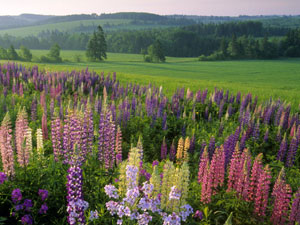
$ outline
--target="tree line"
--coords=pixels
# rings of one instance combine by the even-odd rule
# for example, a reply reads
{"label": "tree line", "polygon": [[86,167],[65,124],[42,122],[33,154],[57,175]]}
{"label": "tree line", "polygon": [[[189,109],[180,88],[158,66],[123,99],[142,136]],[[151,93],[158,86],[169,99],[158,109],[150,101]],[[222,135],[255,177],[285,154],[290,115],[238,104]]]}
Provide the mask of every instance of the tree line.
{"label": "tree line", "polygon": [[[296,29],[282,30],[283,37],[270,36],[270,29],[265,29],[260,22],[237,22],[239,23],[218,24],[206,24],[196,25],[179,28],[174,28],[150,30],[143,30],[132,32],[125,31],[111,32],[105,34],[101,27],[101,31],[96,31],[101,33],[101,38],[105,39],[105,49],[110,52],[125,53],[143,53],[145,61],[165,61],[161,56],[188,57],[199,57],[199,60],[249,59],[268,59],[280,57],[300,57],[300,29]],[[24,38],[24,42],[19,38],[9,38],[9,36],[0,37],[0,46],[7,48],[14,46],[19,49],[22,45],[32,49],[48,49],[56,43],[61,49],[75,49],[84,50],[94,48],[101,48],[95,43],[90,46],[91,42],[96,33],[91,35],[86,33],[76,34],[71,34],[54,31],[53,32],[43,33],[43,38],[31,37]],[[89,58],[94,58],[93,55],[88,55]],[[273,33],[280,32],[275,29]],[[44,43],[41,47],[38,45]]]}
{"label": "tree line", "polygon": [[252,37],[246,36],[238,37],[234,34],[229,41],[223,38],[220,45],[220,48],[208,56],[202,55],[199,58],[200,61],[227,60],[225,59],[272,59],[280,57],[300,57],[300,29],[295,29],[289,31],[284,38],[279,39],[273,38],[271,41],[266,35],[264,38],[256,39]]}
{"label": "tree line", "polygon": [[[238,37],[242,36],[263,37],[266,35],[271,36],[284,36],[289,30],[286,28],[279,28],[263,27],[261,22],[248,21],[246,22],[232,22],[221,24],[198,24],[174,28],[165,28],[145,30],[128,31],[124,30],[112,31],[106,32],[107,47],[109,52],[134,53],[140,53],[141,49],[146,49],[157,40],[160,40],[164,49],[166,55],[178,57],[196,57],[203,54],[208,56],[220,48],[221,42],[223,37],[229,40],[234,33]],[[56,42],[62,49],[71,50],[85,50],[88,42],[92,34],[84,32],[80,33],[68,33],[57,31],[47,31],[41,32],[38,36],[18,37],[7,35],[0,36],[0,46],[7,48],[12,44],[17,48],[23,45],[31,49],[48,49]]]}

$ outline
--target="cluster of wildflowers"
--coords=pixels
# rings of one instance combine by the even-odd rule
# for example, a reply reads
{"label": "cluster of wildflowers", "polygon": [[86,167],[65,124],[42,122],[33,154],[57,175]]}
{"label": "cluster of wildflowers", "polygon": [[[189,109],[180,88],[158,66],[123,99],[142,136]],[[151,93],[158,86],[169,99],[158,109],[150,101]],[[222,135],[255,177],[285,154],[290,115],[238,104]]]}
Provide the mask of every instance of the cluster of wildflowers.
{"label": "cluster of wildflowers", "polygon": [[271,217],[271,221],[273,224],[282,225],[286,224],[286,222],[288,218],[288,213],[289,205],[291,197],[291,188],[285,181],[285,176],[284,169],[283,167],[274,185],[272,195],[274,198],[273,211]]}
{"label": "cluster of wildflowers", "polygon": [[68,222],[70,225],[75,224],[85,224],[85,218],[84,213],[87,208],[88,208],[88,204],[87,202],[83,200],[82,185],[82,170],[78,164],[79,163],[75,161],[73,165],[72,164],[68,170],[67,180],[68,178],[67,187],[67,194],[68,192],[67,199],[68,204],[67,206],[68,218]]}
{"label": "cluster of wildflowers", "polygon": [[7,176],[4,172],[0,172],[0,184],[2,184],[7,180]]}
{"label": "cluster of wildflowers", "polygon": [[[27,116],[24,107],[23,109],[19,111],[17,116],[16,123],[16,142],[17,156],[17,160],[20,166],[24,167],[24,166],[28,165],[29,161],[30,154],[31,154],[30,150],[30,146],[26,145],[27,131],[29,127],[28,126]],[[30,138],[29,136],[28,139]]]}
{"label": "cluster of wildflowers", "polygon": [[7,113],[4,118],[0,128],[0,145],[2,164],[4,173],[9,176],[14,176],[15,172],[14,165],[14,154],[12,146],[12,131],[11,127],[9,114]]}
{"label": "cluster of wildflowers", "polygon": [[[111,215],[117,215],[119,219],[118,219],[117,224],[122,224],[127,220],[132,220],[137,221],[138,224],[149,224],[153,219],[153,217],[161,218],[164,224],[181,224],[181,221],[185,221],[189,215],[193,213],[191,206],[185,203],[186,194],[188,190],[186,182],[189,180],[184,177],[189,176],[189,174],[185,172],[188,168],[187,163],[182,164],[183,169],[178,170],[178,177],[176,177],[174,167],[170,161],[167,161],[165,166],[168,166],[164,170],[166,173],[161,184],[161,177],[157,170],[158,162],[156,161],[153,162],[153,172],[149,182],[147,181],[139,185],[139,178],[140,176],[138,164],[140,164],[140,158],[139,149],[134,148],[130,150],[128,163],[125,161],[121,163],[120,167],[125,163],[126,170],[124,175],[121,174],[118,184],[120,185],[124,184],[126,188],[125,192],[116,188],[113,184],[106,185],[104,189],[106,194],[111,198],[114,199],[106,203],[106,207]],[[172,214],[168,214],[169,211]],[[177,183],[177,188],[175,183]],[[162,201],[164,202],[162,206]],[[176,207],[177,209],[173,211]]]}
{"label": "cluster of wildflowers", "polygon": [[[12,216],[18,217],[21,216],[21,223],[25,225],[30,225],[34,223],[33,217],[31,213],[33,213],[33,209],[34,205],[36,206],[31,199],[24,199],[23,203],[22,204],[23,196],[21,190],[17,188],[12,191],[11,196],[12,201],[14,205]],[[46,200],[48,197],[48,191],[43,189],[39,189],[38,194],[40,198],[42,203],[38,211],[39,214],[46,214],[48,210],[48,206],[47,205]]]}

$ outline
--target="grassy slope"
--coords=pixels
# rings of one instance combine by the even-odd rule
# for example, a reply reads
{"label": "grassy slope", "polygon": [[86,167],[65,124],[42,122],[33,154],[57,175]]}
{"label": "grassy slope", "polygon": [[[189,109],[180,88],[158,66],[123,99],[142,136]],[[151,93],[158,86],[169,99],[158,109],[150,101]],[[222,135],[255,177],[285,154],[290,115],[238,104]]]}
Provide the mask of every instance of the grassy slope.
{"label": "grassy slope", "polygon": [[[85,56],[83,51],[62,51],[62,58],[71,61],[60,64],[38,64],[48,70],[55,71],[63,70],[70,71],[74,69],[79,70],[86,68],[88,66],[90,70],[98,72],[117,72],[117,77],[123,82],[127,82],[147,84],[153,82],[158,85],[162,85],[168,91],[172,91],[179,87],[189,87],[193,90],[208,88],[212,89],[215,87],[227,89],[234,93],[240,91],[244,93],[251,92],[255,95],[258,95],[260,100],[266,100],[271,96],[293,103],[294,107],[298,106],[300,93],[300,59],[278,60],[270,60],[234,61],[212,62],[198,62],[196,58],[167,58],[167,63],[143,63],[141,55],[127,54],[108,53],[108,60],[101,62],[86,62]],[[72,62],[74,55],[81,55],[83,62],[79,63]],[[36,56],[47,54],[47,51],[42,51],[36,50],[31,52]],[[36,64],[35,62],[28,65]]]}
{"label": "grassy slope", "polygon": [[111,25],[122,25],[126,28],[127,27],[123,25],[126,25],[131,21],[129,20],[124,20],[112,19],[114,20],[107,19],[103,19],[99,20],[95,19],[96,20],[82,20],[78,21],[66,22],[57,23],[41,25],[31,26],[19,28],[0,30],[0,35],[8,34],[10,35],[23,37],[27,36],[36,35],[43,31],[47,31],[58,30],[63,32],[69,32],[78,27],[82,24],[82,25],[87,26],[96,25],[94,26],[101,25],[108,23]]}
{"label": "grassy slope", "polygon": [[41,25],[29,26],[18,28],[0,30],[0,35],[8,34],[14,36],[22,37],[31,36],[37,36],[40,32],[49,30],[50,31],[57,30],[63,32],[74,32],[74,29],[78,28],[82,25],[87,26],[95,26],[109,24],[112,26],[108,27],[103,26],[104,30],[111,31],[121,29],[135,30],[142,29],[158,28],[171,27],[167,25],[151,24],[143,25],[139,25],[129,24],[133,20],[125,19],[95,19],[93,20],[83,20],[68,22],[64,22],[49,24]]}

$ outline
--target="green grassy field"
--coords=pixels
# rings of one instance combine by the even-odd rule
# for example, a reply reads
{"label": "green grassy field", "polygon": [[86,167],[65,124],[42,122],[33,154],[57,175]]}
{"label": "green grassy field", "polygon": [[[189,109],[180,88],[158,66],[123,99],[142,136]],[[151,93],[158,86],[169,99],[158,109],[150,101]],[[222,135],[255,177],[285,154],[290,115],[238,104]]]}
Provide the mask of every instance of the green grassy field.
{"label": "green grassy field", "polygon": [[124,30],[128,24],[131,20],[124,20],[112,19],[114,20],[107,19],[103,19],[99,20],[95,19],[96,20],[84,20],[67,22],[63,22],[50,24],[31,26],[10,29],[0,30],[0,35],[8,34],[14,36],[24,37],[29,36],[34,36],[39,34],[40,32],[49,30],[50,31],[59,30],[57,31],[66,32],[73,32],[75,28],[78,28],[82,25],[86,26],[99,25],[103,26],[103,25],[108,23],[111,25],[116,26],[115,29],[119,26],[124,26]]}
{"label": "green grassy field", "polygon": [[[211,90],[216,87],[236,93],[238,91],[245,93],[250,92],[258,96],[260,100],[265,100],[271,97],[278,98],[292,103],[294,107],[298,107],[300,92],[300,59],[271,60],[231,61],[209,62],[200,62],[195,58],[175,58],[167,57],[167,63],[144,63],[141,55],[131,54],[108,53],[108,60],[101,62],[86,62],[85,51],[62,51],[61,55],[63,59],[67,59],[69,61],[59,64],[25,63],[29,66],[36,64],[45,69],[51,71],[68,71],[85,69],[87,66],[92,71],[109,73],[116,72],[119,80],[124,83],[128,82],[146,84],[150,82],[163,86],[165,91],[169,93],[179,87],[186,87],[195,90],[207,88]],[[47,51],[35,50],[31,52],[36,57],[47,54]],[[79,55],[82,58],[82,62],[77,63],[73,60],[75,55]]]}
{"label": "green grassy field", "polygon": [[[41,31],[53,31],[57,30],[61,32],[67,32],[71,33],[75,32],[80,33],[80,26],[95,26],[101,25],[105,31],[112,31],[121,29],[122,30],[134,30],[156,28],[171,27],[167,25],[152,24],[142,25],[137,25],[129,23],[133,20],[127,19],[95,19],[93,20],[83,20],[67,22],[64,22],[49,24],[30,26],[23,27],[19,28],[7,29],[0,30],[0,35],[4,35],[6,34],[19,37],[34,36],[38,35]],[[107,24],[111,25],[109,27],[105,26]]]}

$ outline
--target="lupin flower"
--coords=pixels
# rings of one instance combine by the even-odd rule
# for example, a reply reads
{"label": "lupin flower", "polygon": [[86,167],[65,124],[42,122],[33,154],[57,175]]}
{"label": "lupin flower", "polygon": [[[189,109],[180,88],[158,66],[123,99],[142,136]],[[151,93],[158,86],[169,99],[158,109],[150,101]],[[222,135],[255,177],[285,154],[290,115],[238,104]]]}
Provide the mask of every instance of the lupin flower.
{"label": "lupin flower", "polygon": [[137,144],[137,148],[139,149],[140,158],[142,161],[143,157],[143,146],[142,141],[142,137],[140,134]]}
{"label": "lupin flower", "polygon": [[116,190],[115,186],[111,185],[106,185],[104,188],[106,195],[107,195],[111,198],[113,198],[118,199],[119,197],[118,193],[117,192],[117,188]]}
{"label": "lupin flower", "polygon": [[[174,183],[178,188],[180,190],[181,194],[179,205],[180,206],[185,205],[188,195],[188,190],[189,184],[190,178],[189,180],[190,175],[188,163],[187,162],[183,162],[182,167],[181,165],[180,171],[177,167],[177,170],[179,170],[175,175],[174,178],[175,178]],[[174,209],[175,206],[173,206],[173,211],[177,211],[178,209],[176,208]]]}
{"label": "lupin flower", "polygon": [[32,99],[31,110],[31,120],[34,121],[36,120],[37,116],[37,101],[35,96],[33,100]]}
{"label": "lupin flower", "polygon": [[163,220],[164,221],[163,225],[180,225],[181,223],[181,219],[174,211],[173,213],[169,215],[164,217]]}
{"label": "lupin flower", "polygon": [[32,129],[30,128],[28,128],[25,135],[26,143],[26,151],[28,151],[28,154],[31,155],[32,155]]}
{"label": "lupin flower", "polygon": [[287,167],[291,167],[294,163],[298,147],[298,141],[296,137],[294,136],[290,144],[289,149],[287,154],[286,165]]}
{"label": "lupin flower", "polygon": [[176,156],[176,148],[174,143],[174,139],[173,138],[172,144],[170,148],[170,152],[169,157],[171,161],[174,161]]}
{"label": "lupin flower", "polygon": [[190,141],[189,137],[186,137],[185,140],[184,146],[183,159],[186,161],[188,161],[188,155],[190,147]]}
{"label": "lupin flower", "polygon": [[210,159],[211,159],[215,150],[215,139],[216,138],[212,137],[211,136],[208,148],[208,151]]}
{"label": "lupin flower", "polygon": [[40,211],[39,209],[39,214],[46,214],[48,210],[48,207],[46,203],[43,203],[41,206]]}
{"label": "lupin flower", "polygon": [[169,194],[171,190],[171,187],[174,186],[173,177],[175,170],[173,163],[169,161],[167,161],[164,166],[163,173],[162,183],[161,188],[161,208],[163,209],[167,209],[169,200]]}
{"label": "lupin flower", "polygon": [[82,186],[82,171],[80,167],[76,163],[72,164],[68,170],[67,180],[68,178],[67,187],[67,194],[68,192],[67,199],[68,204],[67,206],[68,218],[68,222],[70,225],[77,224],[85,224],[85,221],[84,212],[87,207],[86,206],[86,202],[83,201]]}
{"label": "lupin flower", "polygon": [[21,218],[21,223],[25,225],[32,225],[33,224],[33,220],[31,216],[32,215],[27,214],[25,215]]}
{"label": "lupin flower", "polygon": [[47,140],[48,139],[48,135],[47,120],[47,114],[48,113],[44,112],[42,118],[42,126],[43,136],[44,140]]}
{"label": "lupin flower", "polygon": [[277,155],[277,160],[279,160],[283,162],[287,149],[287,143],[286,134],[285,132],[284,137],[281,143],[280,148]]}
{"label": "lupin flower", "polygon": [[170,193],[169,194],[169,200],[176,199],[174,200],[179,200],[181,195],[181,191],[176,188],[176,186],[172,186],[171,189]]}
{"label": "lupin flower", "polygon": [[202,183],[203,181],[203,179],[204,175],[206,166],[209,161],[208,150],[207,152],[207,147],[205,147],[200,160],[198,174],[198,183]]}
{"label": "lupin flower", "polygon": [[201,187],[201,202],[205,203],[203,204],[207,204],[211,201],[212,191],[212,177],[210,171],[210,166],[209,161],[207,161],[204,170],[203,177]]}
{"label": "lupin flower", "polygon": [[116,140],[115,150],[116,156],[116,164],[118,165],[122,160],[122,133],[120,128],[119,125],[117,129]]}
{"label": "lupin flower", "polygon": [[161,146],[161,160],[168,158],[167,157],[167,145],[165,140],[165,136],[163,139],[163,142]]}
{"label": "lupin flower", "polygon": [[240,175],[241,169],[241,162],[240,164],[241,157],[239,149],[238,144],[237,144],[231,160],[230,163],[229,173],[228,178],[228,186],[227,191],[237,190],[238,180]]}
{"label": "lupin flower", "polygon": [[248,199],[252,201],[254,200],[257,190],[258,187],[259,177],[263,170],[262,160],[263,154],[261,153],[258,155],[257,155],[254,161],[251,172],[250,185],[248,193]]}
{"label": "lupin flower", "polygon": [[[216,193],[216,190],[218,186],[222,186],[224,182],[225,172],[225,156],[223,146],[222,146],[216,150],[212,158],[211,164],[210,167],[210,171],[212,178],[212,183],[213,193]],[[199,175],[198,178],[199,180]]]}
{"label": "lupin flower", "polygon": [[256,193],[255,192],[254,201],[254,212],[257,216],[262,217],[264,217],[267,206],[271,180],[271,175],[269,166],[267,165],[261,172],[259,176]]}
{"label": "lupin flower", "polygon": [[27,165],[29,161],[30,153],[25,143],[26,137],[26,132],[28,129],[28,123],[25,110],[24,108],[18,112],[18,114],[16,122],[16,139],[17,157],[18,163],[19,163],[21,167],[23,167]]}
{"label": "lupin flower", "polygon": [[159,173],[158,166],[156,165],[154,165],[152,174],[150,180],[150,184],[154,185],[153,186],[153,192],[152,192],[154,197],[155,197],[160,193],[161,187],[161,178]]}
{"label": "lupin flower", "polygon": [[257,122],[255,125],[253,132],[253,136],[254,140],[258,140],[259,136],[259,130],[260,124],[258,119]]}
{"label": "lupin flower", "polygon": [[9,114],[7,113],[4,118],[1,125],[0,130],[0,147],[2,163],[4,173],[8,176],[14,176],[15,172],[14,165],[14,155],[12,145],[12,137],[11,133],[12,131],[11,127]]}
{"label": "lupin flower", "polygon": [[36,135],[37,139],[37,151],[38,155],[42,156],[43,154],[44,156],[43,142],[43,138],[42,129],[37,129]]}
{"label": "lupin flower", "polygon": [[[241,171],[240,177],[239,177],[237,185],[237,190],[236,190],[239,197],[240,197],[246,201],[248,201],[248,193],[250,184],[249,173],[248,163],[247,160],[244,160],[243,167]],[[251,165],[251,162],[250,163]]]}
{"label": "lupin flower", "polygon": [[14,204],[15,204],[19,203],[22,199],[22,195],[21,190],[17,188],[18,189],[14,189],[12,192],[11,197]]}
{"label": "lupin flower", "polygon": [[177,152],[176,156],[177,160],[179,160],[183,158],[184,143],[184,141],[182,137],[181,137],[178,142]]}
{"label": "lupin flower", "polygon": [[51,128],[52,146],[53,150],[54,158],[56,161],[58,160],[59,156],[63,154],[62,146],[62,142],[61,135],[62,137],[61,130],[61,124],[60,117],[56,117],[52,119],[51,124]]}
{"label": "lupin flower", "polygon": [[296,223],[300,224],[300,188],[299,188],[295,195],[295,197],[292,204],[292,207],[290,215],[289,220],[290,223],[288,224],[293,225],[295,223]]}
{"label": "lupin flower", "polygon": [[286,224],[287,216],[288,218],[288,213],[289,205],[291,197],[291,188],[285,181],[285,175],[284,168],[282,168],[275,183],[273,188],[272,195],[274,198],[274,204],[273,211],[271,217],[271,221],[273,224],[282,225]]}
{"label": "lupin flower", "polygon": [[49,192],[48,191],[43,189],[39,189],[38,195],[40,196],[42,201],[44,201],[48,198],[48,194]]}
{"label": "lupin flower", "polygon": [[135,189],[133,188],[137,187],[138,177],[138,168],[134,166],[128,165],[126,167],[126,178],[129,190],[130,189]]}
{"label": "lupin flower", "polygon": [[0,185],[4,183],[5,180],[6,182],[7,178],[7,177],[5,173],[4,172],[0,172]]}
{"label": "lupin flower", "polygon": [[264,137],[264,142],[267,142],[269,137],[269,130],[267,127]]}

